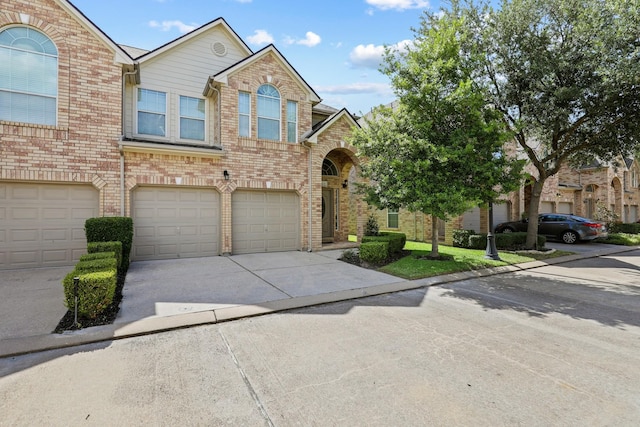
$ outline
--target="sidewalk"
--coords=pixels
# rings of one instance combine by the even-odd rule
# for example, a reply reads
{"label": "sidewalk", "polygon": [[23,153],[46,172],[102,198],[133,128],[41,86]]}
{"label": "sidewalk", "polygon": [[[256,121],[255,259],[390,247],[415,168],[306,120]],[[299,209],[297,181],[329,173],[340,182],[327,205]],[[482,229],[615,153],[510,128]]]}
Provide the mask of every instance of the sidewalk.
{"label": "sidewalk", "polygon": [[524,270],[552,264],[558,264],[584,258],[591,258],[634,250],[638,248],[609,245],[579,254],[517,265],[458,273],[410,281],[383,273],[358,267],[338,260],[343,250],[313,252],[287,252],[157,261],[134,262],[130,267],[124,289],[119,316],[113,324],[56,334],[45,334],[5,339],[0,340],[0,357],[4,357],[58,348],[118,339],[204,324],[210,324],[304,307],[430,286],[473,278]]}

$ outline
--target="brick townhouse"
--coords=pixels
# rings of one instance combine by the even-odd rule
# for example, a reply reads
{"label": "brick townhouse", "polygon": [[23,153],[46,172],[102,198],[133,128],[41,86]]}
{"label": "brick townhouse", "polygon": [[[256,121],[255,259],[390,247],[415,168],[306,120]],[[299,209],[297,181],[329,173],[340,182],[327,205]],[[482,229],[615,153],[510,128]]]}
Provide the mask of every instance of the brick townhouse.
{"label": "brick townhouse", "polygon": [[358,162],[354,149],[344,141],[356,123],[350,112],[325,106],[315,92],[272,44],[254,53],[221,17],[150,52],[118,45],[67,0],[14,0],[2,3],[0,11],[0,269],[72,264],[86,249],[83,226],[86,218],[97,216],[131,216],[134,221],[133,260],[157,259],[290,250],[318,250],[324,242],[343,241],[363,228],[361,218],[367,209],[351,190]]}

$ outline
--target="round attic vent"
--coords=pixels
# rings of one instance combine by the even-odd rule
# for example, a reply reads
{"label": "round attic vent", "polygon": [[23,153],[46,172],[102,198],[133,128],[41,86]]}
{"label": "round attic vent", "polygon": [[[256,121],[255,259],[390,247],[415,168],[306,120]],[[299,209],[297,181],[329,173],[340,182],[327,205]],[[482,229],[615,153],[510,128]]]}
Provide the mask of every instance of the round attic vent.
{"label": "round attic vent", "polygon": [[227,51],[226,45],[221,42],[217,41],[211,45],[212,52],[218,56],[222,56],[226,55]]}

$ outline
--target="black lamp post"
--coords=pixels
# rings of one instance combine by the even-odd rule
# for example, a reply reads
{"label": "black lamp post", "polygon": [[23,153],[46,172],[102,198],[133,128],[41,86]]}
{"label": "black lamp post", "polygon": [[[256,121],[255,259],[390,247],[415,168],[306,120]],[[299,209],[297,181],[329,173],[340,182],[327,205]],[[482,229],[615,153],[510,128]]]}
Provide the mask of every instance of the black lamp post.
{"label": "black lamp post", "polygon": [[493,231],[494,226],[493,223],[493,203],[490,201],[488,204],[488,226],[487,241],[486,252],[484,258],[488,259],[497,260],[501,260],[499,256],[495,242],[495,237]]}

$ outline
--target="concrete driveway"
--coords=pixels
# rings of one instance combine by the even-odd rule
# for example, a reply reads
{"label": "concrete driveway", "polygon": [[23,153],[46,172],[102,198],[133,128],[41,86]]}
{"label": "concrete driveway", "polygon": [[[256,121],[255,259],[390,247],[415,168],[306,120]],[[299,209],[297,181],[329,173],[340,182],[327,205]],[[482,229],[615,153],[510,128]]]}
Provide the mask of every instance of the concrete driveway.
{"label": "concrete driveway", "polygon": [[[397,277],[357,267],[337,260],[343,251],[334,250],[310,253],[304,252],[285,252],[212,257],[133,262],[129,269],[123,292],[123,298],[115,325],[131,324],[146,319],[167,318],[182,314],[217,311],[216,321],[223,320],[225,315],[237,317],[239,311],[256,314],[262,309],[271,311],[297,300],[299,304],[309,305],[330,301],[334,298],[343,299],[369,295],[369,289],[401,282]],[[62,279],[73,267],[7,270],[0,272],[0,340],[50,335],[66,312]]]}
{"label": "concrete driveway", "polygon": [[[459,273],[411,281],[338,261],[341,250],[310,252],[287,252],[136,262],[131,264],[124,287],[119,315],[113,324],[56,334],[51,333],[67,310],[63,303],[62,279],[70,271],[71,267],[1,271],[0,276],[0,357],[34,351],[108,340],[201,324],[214,323],[249,316],[417,288],[526,268],[534,268],[551,262],[536,262],[526,265]],[[552,243],[551,247],[581,253],[564,259],[569,260],[631,250],[623,247],[593,243],[581,245],[566,245]]]}
{"label": "concrete driveway", "polygon": [[61,280],[71,271],[73,267],[57,267],[55,268],[46,268],[7,270],[0,271],[0,340],[4,339],[31,336],[51,333],[68,310],[64,305],[64,293]]}

